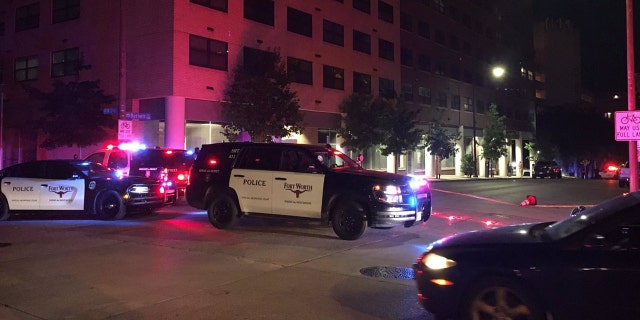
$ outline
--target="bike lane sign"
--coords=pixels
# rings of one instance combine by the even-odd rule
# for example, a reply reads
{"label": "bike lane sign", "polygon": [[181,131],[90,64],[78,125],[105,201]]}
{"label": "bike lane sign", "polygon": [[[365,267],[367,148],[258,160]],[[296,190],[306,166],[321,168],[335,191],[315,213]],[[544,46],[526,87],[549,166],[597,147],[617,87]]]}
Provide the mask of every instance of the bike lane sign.
{"label": "bike lane sign", "polygon": [[636,111],[615,111],[615,141],[633,141],[640,140],[640,110]]}

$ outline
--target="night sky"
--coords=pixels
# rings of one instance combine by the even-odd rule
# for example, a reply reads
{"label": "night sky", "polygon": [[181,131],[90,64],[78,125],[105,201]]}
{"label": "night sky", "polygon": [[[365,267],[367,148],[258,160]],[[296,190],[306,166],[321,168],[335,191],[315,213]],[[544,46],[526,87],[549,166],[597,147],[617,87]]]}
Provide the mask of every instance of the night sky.
{"label": "night sky", "polygon": [[[563,18],[571,20],[580,29],[582,48],[582,78],[584,88],[594,92],[607,91],[626,91],[626,83],[627,79],[626,70],[626,0],[533,0],[535,16],[539,21],[545,18]],[[640,2],[634,2],[634,45],[636,49],[635,59],[636,73],[640,68],[640,28]]]}

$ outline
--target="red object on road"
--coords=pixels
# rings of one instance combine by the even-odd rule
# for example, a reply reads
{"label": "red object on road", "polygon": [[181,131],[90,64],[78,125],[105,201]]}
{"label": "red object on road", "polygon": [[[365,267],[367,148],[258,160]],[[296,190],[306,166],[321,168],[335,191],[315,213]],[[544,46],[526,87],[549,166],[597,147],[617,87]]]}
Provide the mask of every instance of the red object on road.
{"label": "red object on road", "polygon": [[535,205],[537,204],[537,199],[535,196],[531,195],[527,195],[524,201],[521,202],[520,206],[524,206]]}

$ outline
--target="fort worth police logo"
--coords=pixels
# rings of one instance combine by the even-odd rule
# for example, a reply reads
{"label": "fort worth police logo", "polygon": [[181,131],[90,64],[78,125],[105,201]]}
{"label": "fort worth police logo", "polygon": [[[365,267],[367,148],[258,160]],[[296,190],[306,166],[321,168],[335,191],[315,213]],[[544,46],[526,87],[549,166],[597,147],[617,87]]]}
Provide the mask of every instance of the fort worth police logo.
{"label": "fort worth police logo", "polygon": [[66,186],[61,185],[57,186],[50,186],[48,187],[48,191],[59,195],[59,198],[62,198],[63,195],[67,193],[75,191],[74,190],[74,188],[70,186]]}
{"label": "fort worth police logo", "polygon": [[305,193],[303,192],[311,191],[313,187],[312,185],[307,185],[299,183],[286,183],[285,181],[284,185],[284,189],[290,191],[296,195],[296,198],[299,198],[300,194]]}

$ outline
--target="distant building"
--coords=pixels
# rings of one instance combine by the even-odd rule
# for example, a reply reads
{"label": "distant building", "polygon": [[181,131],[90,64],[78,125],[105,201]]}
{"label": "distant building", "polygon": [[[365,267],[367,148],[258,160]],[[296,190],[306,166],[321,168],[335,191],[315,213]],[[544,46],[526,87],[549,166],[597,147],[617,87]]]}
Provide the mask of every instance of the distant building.
{"label": "distant building", "polygon": [[[99,80],[104,92],[118,97],[119,102],[111,107],[128,114],[143,114],[142,120],[134,120],[134,138],[151,146],[193,149],[203,144],[224,141],[220,124],[226,123],[221,113],[224,89],[230,78],[230,71],[238,64],[250,64],[265,51],[279,50],[288,69],[297,75],[291,86],[298,95],[305,121],[303,134],[282,139],[291,142],[341,144],[335,130],[341,126],[340,102],[354,91],[375,94],[396,91],[421,111],[421,124],[424,128],[439,113],[448,128],[462,133],[458,155],[441,163],[446,172],[462,175],[459,162],[463,155],[473,153],[473,137],[477,137],[476,154],[479,158],[488,105],[495,102],[506,117],[511,148],[509,157],[504,157],[496,169],[500,175],[507,175],[509,165],[527,158],[522,145],[535,134],[535,67],[531,61],[531,24],[521,21],[531,1],[441,0],[357,0],[317,1],[297,0],[279,1],[261,0],[213,1],[191,0],[125,0],[118,1],[80,0],[13,0],[0,3],[0,65],[6,109],[20,109],[33,104],[20,87],[27,85],[49,90],[52,80]],[[8,127],[4,138],[4,165],[32,158],[70,157],[74,154],[85,155],[94,150],[63,149],[43,150],[38,148],[36,132]],[[403,172],[433,174],[435,159],[424,149],[402,157],[400,168]],[[394,159],[382,156],[375,150],[368,150],[364,164],[371,169],[388,170]],[[500,63],[508,71],[503,79],[492,79],[489,71]],[[80,63],[91,68],[78,73]],[[482,161],[479,174],[486,172]]]}

